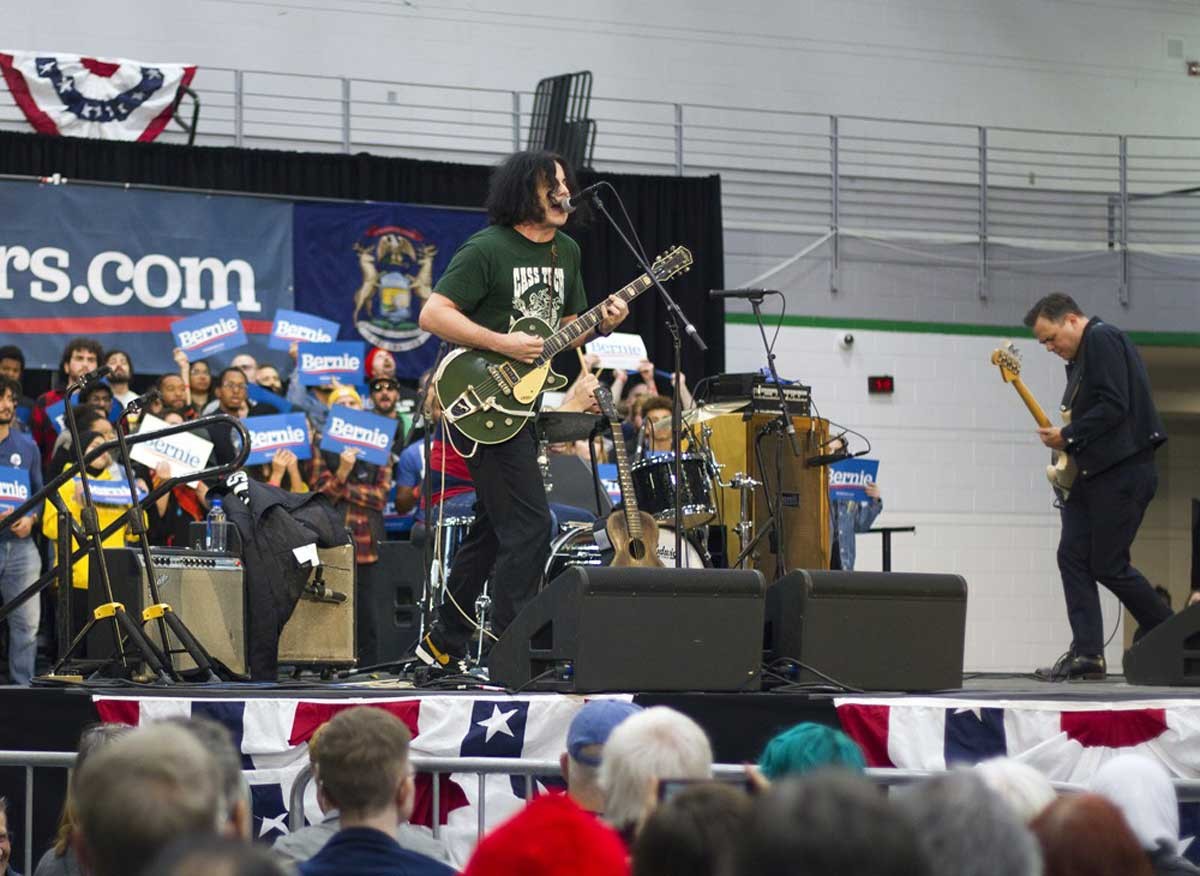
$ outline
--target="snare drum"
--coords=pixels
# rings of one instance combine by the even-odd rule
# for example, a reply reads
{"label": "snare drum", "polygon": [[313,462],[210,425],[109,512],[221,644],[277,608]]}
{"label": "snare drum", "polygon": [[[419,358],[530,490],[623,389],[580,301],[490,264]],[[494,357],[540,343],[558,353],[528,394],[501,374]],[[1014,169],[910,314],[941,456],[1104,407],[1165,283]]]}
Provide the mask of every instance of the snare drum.
{"label": "snare drum", "polygon": [[[661,523],[674,523],[674,507],[676,494],[674,478],[674,458],[671,453],[643,460],[633,466],[631,472],[636,498],[641,509],[651,514]],[[703,526],[716,516],[708,461],[701,454],[685,453],[680,458],[682,487],[681,491],[682,519],[685,530]]]}

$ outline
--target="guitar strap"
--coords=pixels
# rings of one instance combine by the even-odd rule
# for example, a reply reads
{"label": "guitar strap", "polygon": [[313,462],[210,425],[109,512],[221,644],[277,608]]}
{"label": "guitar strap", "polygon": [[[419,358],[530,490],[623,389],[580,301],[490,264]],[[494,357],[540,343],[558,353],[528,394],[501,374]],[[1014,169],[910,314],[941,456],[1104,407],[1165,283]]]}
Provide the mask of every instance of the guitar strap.
{"label": "guitar strap", "polygon": [[1080,385],[1086,368],[1086,342],[1081,345],[1079,353],[1070,370],[1069,378],[1060,405],[1060,411],[1066,413],[1071,411],[1076,397],[1080,389]]}

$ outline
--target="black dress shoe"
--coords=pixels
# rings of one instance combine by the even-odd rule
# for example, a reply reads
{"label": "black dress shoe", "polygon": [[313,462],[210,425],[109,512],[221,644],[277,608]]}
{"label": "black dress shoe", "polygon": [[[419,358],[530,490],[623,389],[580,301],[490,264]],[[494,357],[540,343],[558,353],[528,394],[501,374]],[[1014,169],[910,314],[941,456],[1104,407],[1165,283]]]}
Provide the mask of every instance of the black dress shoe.
{"label": "black dress shoe", "polygon": [[1035,670],[1034,675],[1037,679],[1050,682],[1079,680],[1104,680],[1106,676],[1106,664],[1103,655],[1079,655],[1067,652],[1052,667],[1040,667]]}

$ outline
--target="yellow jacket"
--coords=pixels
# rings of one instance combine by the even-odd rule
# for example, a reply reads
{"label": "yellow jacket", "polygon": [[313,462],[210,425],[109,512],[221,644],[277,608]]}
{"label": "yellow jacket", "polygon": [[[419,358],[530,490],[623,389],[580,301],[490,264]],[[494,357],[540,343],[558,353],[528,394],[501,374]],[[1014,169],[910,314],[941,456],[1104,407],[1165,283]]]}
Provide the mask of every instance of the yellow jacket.
{"label": "yellow jacket", "polygon": [[[58,493],[63,503],[77,523],[81,523],[81,505],[76,496],[77,481],[69,479],[59,487]],[[43,512],[43,534],[53,543],[58,535],[58,514],[52,503],[47,500]],[[101,532],[117,519],[130,506],[122,506],[97,504],[96,508]],[[88,585],[88,570],[91,558],[85,557],[74,564],[72,582],[74,588],[86,590]],[[127,543],[137,543],[126,526],[115,531],[102,541],[105,548],[124,547]],[[113,473],[107,469],[99,475],[91,476],[95,480],[113,480]],[[78,543],[73,542],[72,549],[78,548]]]}

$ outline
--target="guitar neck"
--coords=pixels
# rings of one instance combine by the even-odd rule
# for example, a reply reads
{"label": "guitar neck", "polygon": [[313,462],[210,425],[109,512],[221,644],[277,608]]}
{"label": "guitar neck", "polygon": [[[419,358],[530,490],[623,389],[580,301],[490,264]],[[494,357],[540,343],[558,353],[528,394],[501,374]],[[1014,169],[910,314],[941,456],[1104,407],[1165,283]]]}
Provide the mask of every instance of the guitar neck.
{"label": "guitar neck", "polygon": [[1039,427],[1045,428],[1052,426],[1051,422],[1033,395],[1020,378],[1016,377],[1013,381],[1014,387],[1037,423]]}
{"label": "guitar neck", "polygon": [[612,426],[614,451],[622,495],[627,532],[631,538],[641,539],[641,520],[631,477],[630,468],[626,454],[626,450],[619,421],[610,421]]}
{"label": "guitar neck", "polygon": [[[598,304],[552,334],[544,343],[543,353],[533,364],[537,368],[548,362],[555,356],[602,321],[602,304]],[[613,294],[628,303],[652,285],[652,279],[645,273]]]}

